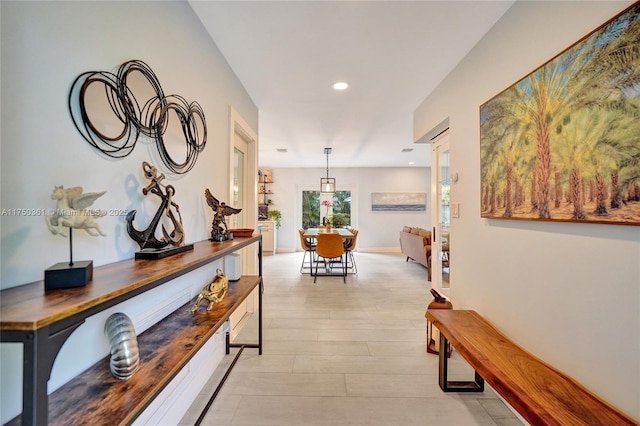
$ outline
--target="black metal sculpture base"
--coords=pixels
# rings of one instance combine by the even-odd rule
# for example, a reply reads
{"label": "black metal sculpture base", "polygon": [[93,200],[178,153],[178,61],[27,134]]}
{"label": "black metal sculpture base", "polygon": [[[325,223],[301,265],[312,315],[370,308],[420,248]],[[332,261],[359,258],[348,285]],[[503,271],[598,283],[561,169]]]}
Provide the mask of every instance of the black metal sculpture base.
{"label": "black metal sculpture base", "polygon": [[233,234],[228,232],[224,233],[212,233],[212,237],[208,240],[212,241],[221,242],[234,239],[233,238]]}
{"label": "black metal sculpture base", "polygon": [[76,261],[72,263],[64,262],[58,263],[45,270],[45,290],[64,289],[85,286],[88,282],[92,280],[93,272],[93,260],[85,260],[83,261]]}
{"label": "black metal sculpture base", "polygon": [[159,249],[143,249],[135,253],[135,259],[144,259],[153,260],[160,259],[181,253],[185,251],[193,250],[194,246],[193,244],[187,244],[187,245],[167,247]]}

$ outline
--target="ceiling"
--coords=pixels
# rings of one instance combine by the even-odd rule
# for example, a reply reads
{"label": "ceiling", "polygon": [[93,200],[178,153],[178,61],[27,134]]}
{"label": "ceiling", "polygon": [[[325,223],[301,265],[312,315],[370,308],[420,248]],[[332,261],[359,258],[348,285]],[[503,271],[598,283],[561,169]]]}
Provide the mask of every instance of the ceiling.
{"label": "ceiling", "polygon": [[[326,167],[324,147],[333,147],[329,160],[330,167],[408,167],[411,161],[415,167],[430,165],[430,145],[413,143],[413,112],[419,105],[508,9],[513,1],[209,1],[189,0],[193,9],[259,109],[259,166],[264,167]],[[342,91],[333,90],[332,83],[345,80],[351,87]]]}

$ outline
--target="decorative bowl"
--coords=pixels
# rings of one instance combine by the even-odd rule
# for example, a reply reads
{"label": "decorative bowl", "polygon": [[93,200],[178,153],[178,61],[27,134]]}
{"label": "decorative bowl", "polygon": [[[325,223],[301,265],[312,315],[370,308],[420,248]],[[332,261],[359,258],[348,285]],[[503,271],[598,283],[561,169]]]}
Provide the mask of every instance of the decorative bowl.
{"label": "decorative bowl", "polygon": [[250,237],[253,235],[254,229],[252,228],[236,228],[234,229],[228,229],[229,232],[233,234],[234,237]]}

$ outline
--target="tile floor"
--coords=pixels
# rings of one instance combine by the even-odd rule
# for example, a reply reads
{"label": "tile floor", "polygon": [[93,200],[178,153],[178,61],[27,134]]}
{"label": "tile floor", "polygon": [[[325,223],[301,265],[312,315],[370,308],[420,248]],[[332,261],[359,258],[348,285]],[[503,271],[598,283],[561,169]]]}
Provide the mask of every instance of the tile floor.
{"label": "tile floor", "polygon": [[[315,285],[311,276],[298,274],[303,253],[284,253],[264,258],[263,355],[258,357],[256,349],[246,348],[203,422],[204,425],[388,425],[392,426],[411,425],[522,425],[518,419],[490,389],[474,394],[443,393],[438,386],[438,357],[425,352],[425,309],[430,300],[426,269],[396,254],[355,253],[359,272],[357,276],[349,276],[345,285],[340,277],[319,277]],[[181,425],[193,425],[234,356],[233,351],[225,358],[182,420]],[[455,351],[450,364],[450,380],[468,380],[474,373]],[[249,320],[237,340],[245,342],[256,342],[258,319],[254,317]]]}

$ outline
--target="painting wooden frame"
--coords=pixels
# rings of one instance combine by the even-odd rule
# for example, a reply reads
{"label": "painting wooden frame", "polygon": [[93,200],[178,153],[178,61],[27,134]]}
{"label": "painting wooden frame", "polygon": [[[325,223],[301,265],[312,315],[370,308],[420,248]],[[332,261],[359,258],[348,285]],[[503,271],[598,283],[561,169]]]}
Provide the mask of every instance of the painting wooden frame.
{"label": "painting wooden frame", "polygon": [[396,212],[403,211],[426,211],[426,193],[416,193],[402,192],[398,193],[390,192],[385,192],[377,193],[375,192],[371,194],[371,205],[372,211],[392,211]]}
{"label": "painting wooden frame", "polygon": [[481,184],[481,217],[490,218],[640,225],[640,2],[637,2],[531,73],[480,106]]}

